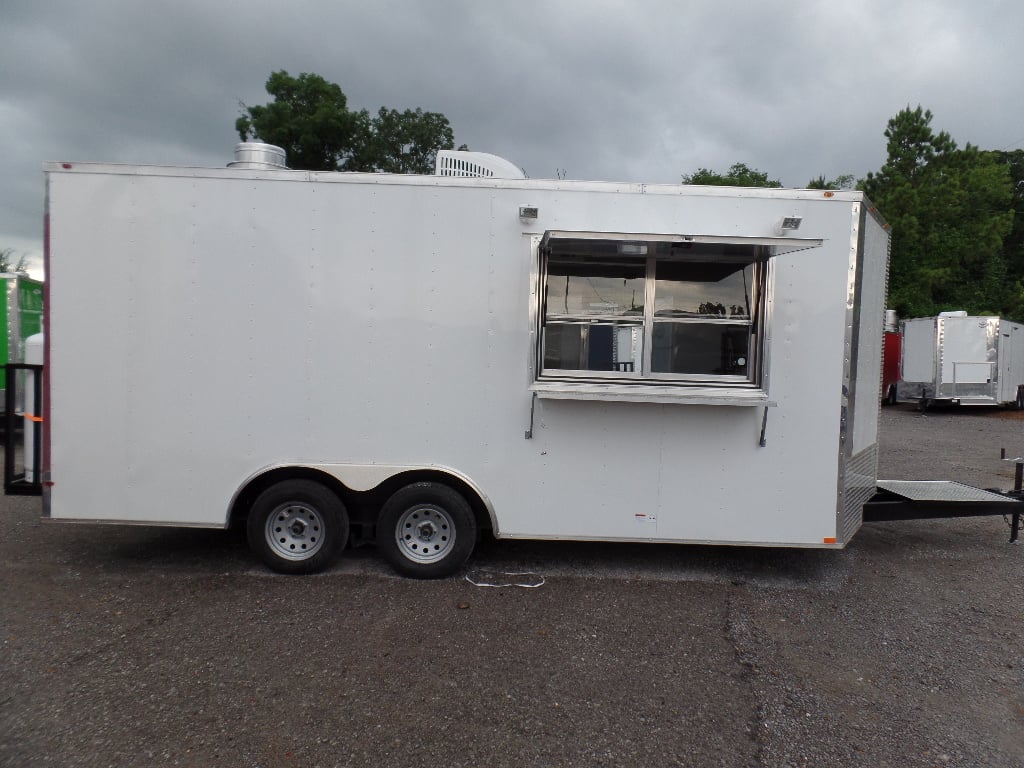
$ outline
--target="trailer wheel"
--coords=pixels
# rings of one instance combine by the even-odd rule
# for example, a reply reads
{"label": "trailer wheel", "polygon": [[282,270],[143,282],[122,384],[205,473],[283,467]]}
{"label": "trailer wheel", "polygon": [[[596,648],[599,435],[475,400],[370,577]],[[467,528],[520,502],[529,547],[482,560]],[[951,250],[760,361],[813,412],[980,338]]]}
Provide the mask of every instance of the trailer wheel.
{"label": "trailer wheel", "polygon": [[446,577],[458,571],[471,555],[476,542],[477,533],[475,517],[470,506],[463,496],[447,486],[431,482],[417,482],[399,489],[388,500],[382,508],[377,527],[377,541],[379,549],[395,570],[404,575],[424,579]]}
{"label": "trailer wheel", "polygon": [[1024,385],[1018,387],[1015,402],[1015,410],[1024,410]]}
{"label": "trailer wheel", "polygon": [[884,404],[890,406],[896,405],[897,403],[896,385],[894,384],[889,387],[884,400]]}
{"label": "trailer wheel", "polygon": [[339,498],[323,485],[310,480],[295,479],[278,482],[261,493],[251,508],[247,523],[247,533],[250,546],[271,569],[284,573],[303,574],[319,571],[331,563],[336,552],[348,539],[349,523],[346,508]]}

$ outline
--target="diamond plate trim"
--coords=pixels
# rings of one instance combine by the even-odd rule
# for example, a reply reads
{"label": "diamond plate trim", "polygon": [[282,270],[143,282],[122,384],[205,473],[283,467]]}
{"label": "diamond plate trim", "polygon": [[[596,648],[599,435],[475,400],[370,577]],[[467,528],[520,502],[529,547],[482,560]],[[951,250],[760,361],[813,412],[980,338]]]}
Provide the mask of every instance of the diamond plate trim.
{"label": "diamond plate trim", "polygon": [[848,542],[861,526],[863,521],[863,505],[876,493],[876,484],[875,480],[877,468],[878,448],[876,443],[862,451],[848,462],[845,468],[843,502],[837,528],[842,543]]}

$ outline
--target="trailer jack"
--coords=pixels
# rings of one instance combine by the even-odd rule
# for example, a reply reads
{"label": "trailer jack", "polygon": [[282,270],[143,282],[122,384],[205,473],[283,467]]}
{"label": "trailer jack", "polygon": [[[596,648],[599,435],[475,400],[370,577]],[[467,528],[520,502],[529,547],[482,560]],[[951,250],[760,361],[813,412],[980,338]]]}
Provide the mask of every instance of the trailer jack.
{"label": "trailer jack", "polygon": [[[1020,501],[1024,501],[1024,457],[1019,457],[1012,459],[1007,459],[1006,454],[1006,448],[1001,448],[1001,459],[1005,461],[1013,461],[1015,465],[1014,487],[1011,493],[1014,497]],[[1014,544],[1018,543],[1021,515],[1021,511],[1014,511],[1011,515],[1009,523],[1011,530],[1011,534],[1009,543]],[[1021,396],[1018,392],[1018,400]]]}

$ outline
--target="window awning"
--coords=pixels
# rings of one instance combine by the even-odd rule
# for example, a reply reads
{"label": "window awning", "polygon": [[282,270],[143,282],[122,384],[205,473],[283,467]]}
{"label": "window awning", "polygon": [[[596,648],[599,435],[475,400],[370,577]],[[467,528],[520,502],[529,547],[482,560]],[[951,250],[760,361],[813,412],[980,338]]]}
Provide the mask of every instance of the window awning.
{"label": "window awning", "polygon": [[[541,247],[555,252],[562,251],[567,252],[586,243],[590,248],[598,241],[616,244],[620,254],[627,255],[632,252],[621,247],[632,245],[639,246],[649,243],[665,243],[682,248],[694,245],[737,245],[763,248],[767,257],[819,247],[824,243],[822,238],[721,236],[711,235],[649,233],[631,233],[555,230],[547,230],[542,237]],[[631,255],[641,255],[637,250]]]}

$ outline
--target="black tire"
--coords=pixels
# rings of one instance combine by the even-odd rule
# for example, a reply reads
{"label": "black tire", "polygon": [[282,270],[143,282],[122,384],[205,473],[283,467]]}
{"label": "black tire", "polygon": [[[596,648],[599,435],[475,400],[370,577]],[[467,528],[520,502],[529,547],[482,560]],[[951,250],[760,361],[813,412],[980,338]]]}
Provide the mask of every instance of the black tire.
{"label": "black tire", "polygon": [[1019,386],[1017,392],[1015,403],[1015,410],[1024,410],[1024,386]]}
{"label": "black tire", "polygon": [[470,505],[462,495],[445,485],[431,482],[417,482],[397,490],[383,506],[378,521],[376,534],[378,549],[399,574],[421,579],[442,578],[456,573],[465,563],[473,552],[477,537],[476,520]]}
{"label": "black tire", "polygon": [[348,541],[349,519],[344,505],[334,493],[324,486],[311,480],[293,479],[279,482],[262,492],[251,507],[247,523],[248,544],[272,570],[290,574],[305,574],[317,572],[331,564],[340,548]]}

